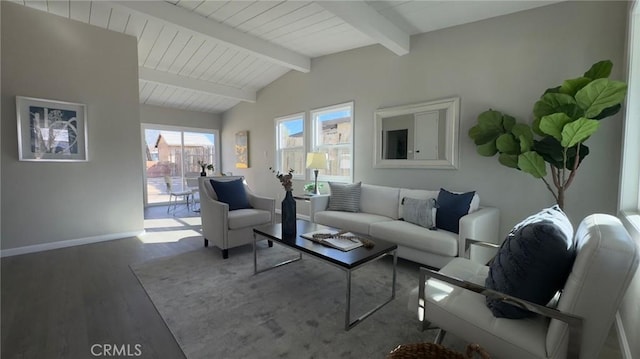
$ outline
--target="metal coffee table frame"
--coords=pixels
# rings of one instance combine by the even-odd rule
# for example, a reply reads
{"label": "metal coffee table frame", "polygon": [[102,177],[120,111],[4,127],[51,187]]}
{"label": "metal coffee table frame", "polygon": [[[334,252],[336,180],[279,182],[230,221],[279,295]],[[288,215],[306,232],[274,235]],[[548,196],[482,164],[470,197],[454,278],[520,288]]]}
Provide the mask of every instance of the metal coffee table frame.
{"label": "metal coffee table frame", "polygon": [[[303,240],[318,246],[325,247],[320,244],[314,243],[312,241],[299,237],[293,242],[284,240],[268,233],[261,231],[260,228],[254,228],[253,252],[254,262],[254,275],[271,270],[290,263],[296,262],[302,259],[302,252],[310,255],[311,257],[332,265],[342,270],[346,273],[346,299],[345,330],[347,331],[359,324],[365,319],[383,307],[395,298],[396,277],[397,255],[397,246],[390,247],[385,251],[374,257],[354,266],[350,266],[346,263],[337,263],[326,258],[321,253],[314,251],[308,247],[301,247],[296,245],[296,240]],[[351,275],[353,271],[363,266],[374,262],[392,253],[393,257],[391,295],[383,302],[351,322],[351,284],[352,280]],[[264,240],[272,241],[299,252],[299,257],[281,262],[269,267],[258,270],[257,261],[257,248],[258,236],[264,237]],[[321,228],[326,226],[318,226]]]}

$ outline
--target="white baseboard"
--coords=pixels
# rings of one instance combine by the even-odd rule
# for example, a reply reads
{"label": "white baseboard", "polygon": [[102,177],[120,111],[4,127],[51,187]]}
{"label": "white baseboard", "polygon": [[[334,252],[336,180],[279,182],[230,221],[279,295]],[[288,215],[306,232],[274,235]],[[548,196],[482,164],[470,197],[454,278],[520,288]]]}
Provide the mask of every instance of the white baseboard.
{"label": "white baseboard", "polygon": [[625,332],[619,312],[616,312],[615,321],[617,334],[620,347],[621,354],[623,359],[633,359],[631,353],[628,340]]}
{"label": "white baseboard", "polygon": [[44,251],[56,249],[100,242],[137,236],[145,232],[143,231],[126,232],[116,233],[69,240],[60,241],[40,244],[8,249],[0,250],[0,257],[6,257]]}

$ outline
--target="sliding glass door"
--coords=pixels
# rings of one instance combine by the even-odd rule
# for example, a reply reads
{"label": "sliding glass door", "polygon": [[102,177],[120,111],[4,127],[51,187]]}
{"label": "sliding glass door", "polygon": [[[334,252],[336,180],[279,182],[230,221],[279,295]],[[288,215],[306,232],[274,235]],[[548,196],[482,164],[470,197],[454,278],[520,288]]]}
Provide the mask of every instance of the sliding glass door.
{"label": "sliding glass door", "polygon": [[145,205],[164,204],[169,203],[169,192],[186,190],[197,186],[197,178],[200,174],[201,170],[200,162],[214,165],[214,171],[218,170],[219,153],[218,138],[218,130],[206,130],[147,124],[142,125],[145,183]]}

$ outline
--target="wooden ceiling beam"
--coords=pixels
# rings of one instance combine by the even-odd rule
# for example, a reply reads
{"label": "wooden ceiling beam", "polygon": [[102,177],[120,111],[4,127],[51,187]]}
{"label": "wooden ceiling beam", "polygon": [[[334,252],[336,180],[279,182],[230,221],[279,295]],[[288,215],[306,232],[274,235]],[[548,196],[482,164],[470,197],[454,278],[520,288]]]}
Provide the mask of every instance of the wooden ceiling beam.
{"label": "wooden ceiling beam", "polygon": [[164,1],[112,1],[110,4],[132,11],[142,16],[154,19],[186,31],[200,35],[217,42],[223,43],[227,46],[243,51],[276,64],[305,73],[310,71],[311,61],[309,57],[303,55],[249,34],[244,33],[228,26]]}
{"label": "wooden ceiling beam", "polygon": [[353,27],[399,56],[408,54],[410,50],[410,35],[401,29],[382,15],[372,7],[363,1],[317,1],[316,3],[328,11],[332,13]]}
{"label": "wooden ceiling beam", "polygon": [[232,87],[209,82],[156,70],[144,67],[139,67],[139,79],[150,82],[162,84],[191,90],[228,98],[254,103],[256,102],[256,91],[248,91]]}

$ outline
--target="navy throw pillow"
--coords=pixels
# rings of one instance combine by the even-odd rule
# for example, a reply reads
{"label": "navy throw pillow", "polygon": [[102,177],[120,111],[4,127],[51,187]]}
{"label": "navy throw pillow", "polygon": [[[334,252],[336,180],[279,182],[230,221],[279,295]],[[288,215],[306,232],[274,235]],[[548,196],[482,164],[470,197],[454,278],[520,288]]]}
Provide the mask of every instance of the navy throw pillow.
{"label": "navy throw pillow", "polygon": [[[485,287],[545,306],[564,285],[572,268],[576,253],[575,246],[573,242],[573,229],[569,220],[558,206],[554,206],[529,217],[514,227],[499,249],[497,254],[490,265],[489,274],[485,281]],[[495,317],[518,319],[533,316],[533,312],[487,297],[485,302]]]}
{"label": "navy throw pillow", "polygon": [[459,194],[453,193],[441,188],[437,200],[438,207],[436,213],[436,227],[445,230],[458,234],[459,232],[459,219],[469,212],[471,202],[476,192],[474,191]]}
{"label": "navy throw pillow", "polygon": [[227,181],[218,181],[212,179],[210,182],[220,202],[228,203],[229,206],[229,210],[234,210],[247,208],[251,208],[247,196],[242,179]]}

